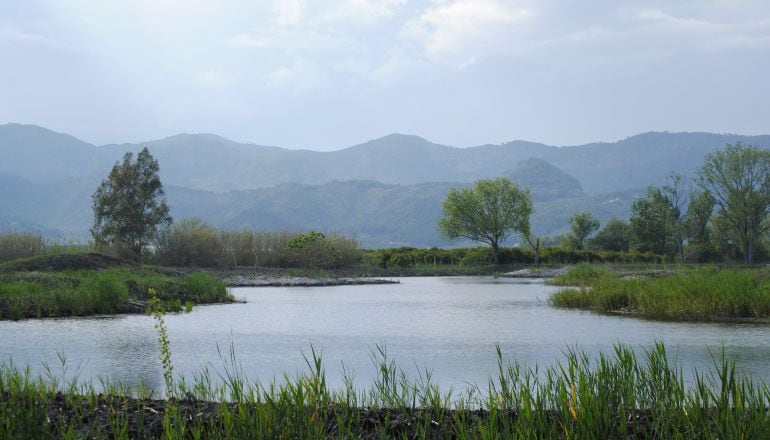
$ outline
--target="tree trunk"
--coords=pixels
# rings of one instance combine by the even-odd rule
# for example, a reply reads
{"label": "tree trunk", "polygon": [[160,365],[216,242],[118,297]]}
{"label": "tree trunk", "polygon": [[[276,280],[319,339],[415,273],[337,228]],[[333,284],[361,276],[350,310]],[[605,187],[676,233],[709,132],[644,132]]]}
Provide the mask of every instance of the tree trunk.
{"label": "tree trunk", "polygon": [[492,245],[493,257],[494,264],[497,265],[499,264],[499,247],[497,243],[493,243]]}

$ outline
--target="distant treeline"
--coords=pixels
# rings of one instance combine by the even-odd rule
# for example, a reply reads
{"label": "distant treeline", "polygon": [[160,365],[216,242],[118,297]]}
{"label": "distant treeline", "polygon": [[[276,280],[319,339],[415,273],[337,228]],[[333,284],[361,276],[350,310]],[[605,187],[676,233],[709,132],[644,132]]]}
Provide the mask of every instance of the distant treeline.
{"label": "distant treeline", "polygon": [[[488,247],[456,248],[452,249],[432,248],[426,249],[407,247],[370,250],[365,251],[363,264],[383,268],[409,268],[417,266],[444,265],[478,266],[495,264],[492,250]],[[581,251],[559,247],[541,248],[540,255],[540,264],[574,264],[582,262],[630,264],[647,263],[662,263],[671,261],[671,256],[649,253],[605,251]],[[536,257],[534,249],[515,247],[513,248],[501,248],[499,258],[499,264],[514,264],[531,265],[536,263]]]}

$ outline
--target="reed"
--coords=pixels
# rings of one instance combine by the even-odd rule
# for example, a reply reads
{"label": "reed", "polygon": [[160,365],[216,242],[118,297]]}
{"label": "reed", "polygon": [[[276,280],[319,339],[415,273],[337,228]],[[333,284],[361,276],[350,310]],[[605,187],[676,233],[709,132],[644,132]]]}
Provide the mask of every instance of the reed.
{"label": "reed", "polygon": [[706,267],[679,272],[670,276],[652,279],[625,279],[609,276],[602,277],[593,281],[590,288],[567,288],[553,294],[550,299],[551,304],[558,307],[589,309],[607,313],[629,313],[649,319],[684,321],[770,320],[770,281],[762,271],[746,269],[719,269],[715,267]]}
{"label": "reed", "polygon": [[0,319],[38,318],[136,312],[136,308],[129,305],[129,299],[141,304],[149,301],[148,293],[151,288],[155,290],[164,310],[179,311],[194,304],[232,301],[224,282],[208,274],[196,273],[181,277],[173,277],[142,269],[110,269],[102,271],[86,270],[45,273],[0,272]]}
{"label": "reed", "polygon": [[574,349],[567,350],[561,363],[543,370],[506,361],[498,348],[498,373],[488,381],[486,392],[455,393],[441,390],[431,382],[429,372],[411,379],[388,358],[386,350],[377,348],[374,353],[378,375],[371,385],[356,389],[351,379],[339,390],[330,390],[327,384],[321,355],[311,348],[306,372],[266,384],[248,381],[238,366],[231,348],[221,386],[212,386],[207,371],[189,384],[177,379],[174,400],[152,400],[144,390],[128,390],[111,384],[98,391],[90,384],[73,381],[67,385],[39,377],[8,362],[0,365],[0,438],[351,438],[624,438],[764,438],[770,430],[770,392],[765,384],[757,384],[737,374],[735,362],[717,354],[712,370],[695,373],[695,384],[685,385],[681,369],[671,363],[662,342],[638,356],[631,348],[617,345],[613,352],[592,358]]}

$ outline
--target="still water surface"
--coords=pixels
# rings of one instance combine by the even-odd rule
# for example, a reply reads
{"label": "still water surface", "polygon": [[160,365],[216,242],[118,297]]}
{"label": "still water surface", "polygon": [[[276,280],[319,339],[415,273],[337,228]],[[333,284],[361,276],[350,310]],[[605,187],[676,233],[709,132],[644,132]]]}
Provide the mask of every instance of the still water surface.
{"label": "still water surface", "polygon": [[[613,344],[620,342],[641,351],[659,340],[665,342],[670,355],[680,363],[687,377],[694,367],[703,372],[712,366],[710,350],[717,353],[722,346],[735,357],[741,371],[770,383],[770,325],[665,323],[552,308],[546,301],[554,288],[539,283],[487,277],[446,277],[442,278],[403,278],[400,284],[306,288],[236,288],[231,292],[248,303],[197,307],[191,313],[166,316],[175,373],[190,377],[208,367],[215,382],[223,371],[224,361],[231,345],[247,378],[265,382],[306,370],[302,353],[309,354],[311,345],[321,352],[329,381],[334,387],[341,384],[342,362],[347,370],[354,372],[357,386],[368,386],[376,371],[369,356],[377,345],[385,347],[390,357],[412,376],[428,368],[442,389],[464,390],[474,383],[484,386],[496,370],[495,343],[500,345],[506,360],[544,367],[563,359],[563,352],[571,346],[592,354],[612,352]],[[18,365],[28,365],[37,372],[47,362],[55,374],[62,374],[58,355],[65,355],[69,374],[78,370],[80,379],[99,380],[135,385],[142,382],[147,386],[161,390],[163,381],[153,320],[149,316],[131,315],[105,318],[39,320],[0,323],[0,361],[11,359]]]}

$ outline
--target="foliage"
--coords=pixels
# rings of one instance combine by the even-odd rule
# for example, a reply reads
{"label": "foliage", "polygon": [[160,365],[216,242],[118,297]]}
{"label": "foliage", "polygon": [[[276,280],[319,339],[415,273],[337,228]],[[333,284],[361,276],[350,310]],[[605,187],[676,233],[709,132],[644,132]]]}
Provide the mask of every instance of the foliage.
{"label": "foliage", "polygon": [[569,221],[570,227],[569,242],[572,248],[579,250],[585,249],[586,242],[592,233],[598,230],[600,223],[590,212],[579,212],[570,217]]}
{"label": "foliage", "polygon": [[148,311],[155,321],[154,327],[158,332],[158,338],[160,357],[166,389],[166,397],[170,399],[173,395],[174,386],[173,385],[173,366],[171,360],[170,344],[166,325],[163,316],[164,312],[163,305],[156,295],[156,290],[153,288],[148,289],[149,302]]}
{"label": "foliage", "polygon": [[673,250],[673,244],[671,227],[673,214],[669,201],[660,189],[655,187],[648,187],[647,197],[636,200],[632,206],[629,222],[630,240],[631,249],[641,252],[652,252],[658,254],[670,254]]}
{"label": "foliage", "polygon": [[196,304],[231,301],[224,282],[208,274],[198,273],[182,277],[172,277],[144,270],[109,269],[100,271],[91,270],[69,271],[58,273],[44,273],[0,272],[0,319],[45,318],[49,317],[80,316],[137,312],[136,307],[130,303],[141,304],[149,300],[148,292],[152,289],[165,310],[178,311],[187,303]]}
{"label": "foliage", "polygon": [[609,272],[606,268],[592,264],[586,263],[580,263],[573,267],[566,273],[549,280],[548,284],[564,286],[589,286],[594,284],[599,279],[609,276]]}
{"label": "foliage", "polygon": [[601,277],[592,282],[590,290],[574,289],[562,290],[551,297],[551,303],[557,306],[593,309],[604,312],[623,312],[650,319],[685,321],[727,321],[739,319],[770,319],[770,280],[756,271],[746,270],[720,270],[713,268],[703,268],[671,276],[651,279],[623,279],[616,277]]}
{"label": "foliage", "polygon": [[131,151],[125,154],[122,162],[114,165],[107,179],[103,180],[92,196],[92,206],[94,214],[94,224],[91,230],[92,235],[97,244],[112,247],[125,255],[127,253],[140,263],[145,248],[156,235],[158,226],[170,224],[172,220],[165,199],[165,194],[158,176],[159,167],[157,161],[152,157],[146,147],[138,155],[135,162]]}
{"label": "foliage", "polygon": [[[393,269],[418,267],[427,268],[436,268],[446,266],[458,268],[469,267],[481,268],[493,264],[494,258],[491,248],[486,247],[442,249],[437,248],[423,249],[405,247],[368,250],[364,253],[363,266],[374,267],[384,269]],[[602,251],[579,251],[572,249],[555,247],[541,249],[541,263],[546,264],[558,265],[569,264],[576,264],[581,262],[630,264],[645,263],[661,263],[667,261],[665,256],[649,253]],[[535,264],[536,255],[534,250],[529,248],[515,247],[511,248],[501,248],[499,254],[499,264],[517,265],[530,265]]]}
{"label": "foliage", "polygon": [[451,189],[443,204],[444,217],[438,222],[441,235],[450,240],[462,237],[489,244],[492,249],[495,263],[499,262],[499,247],[513,232],[529,239],[530,233],[529,219],[533,210],[529,191],[504,178],[476,181],[473,188]]}
{"label": "foliage", "polygon": [[629,249],[629,225],[621,219],[615,218],[611,218],[605,225],[594,237],[591,242],[591,247],[600,250],[620,252],[627,252]]}
{"label": "foliage", "polygon": [[713,234],[710,226],[715,203],[713,197],[706,191],[701,191],[690,195],[683,226],[688,240],[685,259],[689,261],[701,262],[710,260],[714,261],[713,238]]}
{"label": "foliage", "polygon": [[767,216],[770,205],[770,152],[737,143],[736,145],[727,145],[725,149],[707,155],[698,175],[698,185],[710,195],[719,209],[719,215],[734,233],[743,250],[744,261],[747,265],[754,261],[754,248],[762,233],[766,230],[767,224],[764,220]]}
{"label": "foliage", "polygon": [[527,366],[509,360],[497,348],[497,372],[475,392],[465,394],[441,390],[428,376],[411,378],[389,357],[386,350],[378,346],[373,355],[374,381],[360,388],[347,377],[343,388],[335,390],[328,387],[322,358],[314,349],[306,359],[307,370],[271,383],[251,382],[238,368],[233,350],[225,366],[224,385],[214,386],[201,373],[193,383],[176,382],[174,393],[187,398],[161,401],[148,398],[146,391],[111,385],[99,391],[92,384],[75,380],[63,384],[56,378],[37,376],[8,362],[0,365],[0,438],[82,438],[86,432],[89,438],[288,438],[295,439],[352,438],[408,438],[421,439],[530,438],[627,439],[660,438],[765,438],[770,427],[767,409],[770,404],[770,391],[765,383],[753,383],[750,377],[739,374],[734,361],[716,353],[713,367],[707,371],[695,371],[693,383],[686,383],[680,366],[674,363],[662,342],[638,353],[631,347],[620,345],[593,358],[574,349],[565,349],[564,358],[549,367]]}
{"label": "foliage", "polygon": [[11,232],[0,235],[0,261],[11,260],[36,256],[44,254],[46,250],[46,246],[43,238],[39,235],[28,233],[20,233]]}
{"label": "foliage", "polygon": [[331,241],[327,240],[324,234],[316,231],[312,231],[307,233],[296,235],[289,240],[287,246],[291,253],[296,256],[302,261],[306,269],[329,268],[334,268],[339,266],[341,257]]}
{"label": "foliage", "polygon": [[218,265],[222,251],[217,240],[217,233],[211,226],[198,217],[184,218],[166,228],[160,230],[155,240],[155,262],[161,265],[192,267],[210,267]]}
{"label": "foliage", "polygon": [[156,263],[169,266],[202,267],[222,266],[229,267],[241,267],[330,268],[349,267],[359,262],[362,256],[357,241],[338,234],[323,234],[319,232],[304,233],[285,231],[260,231],[242,230],[238,231],[216,230],[199,218],[185,218],[168,228],[161,230],[156,241]]}

